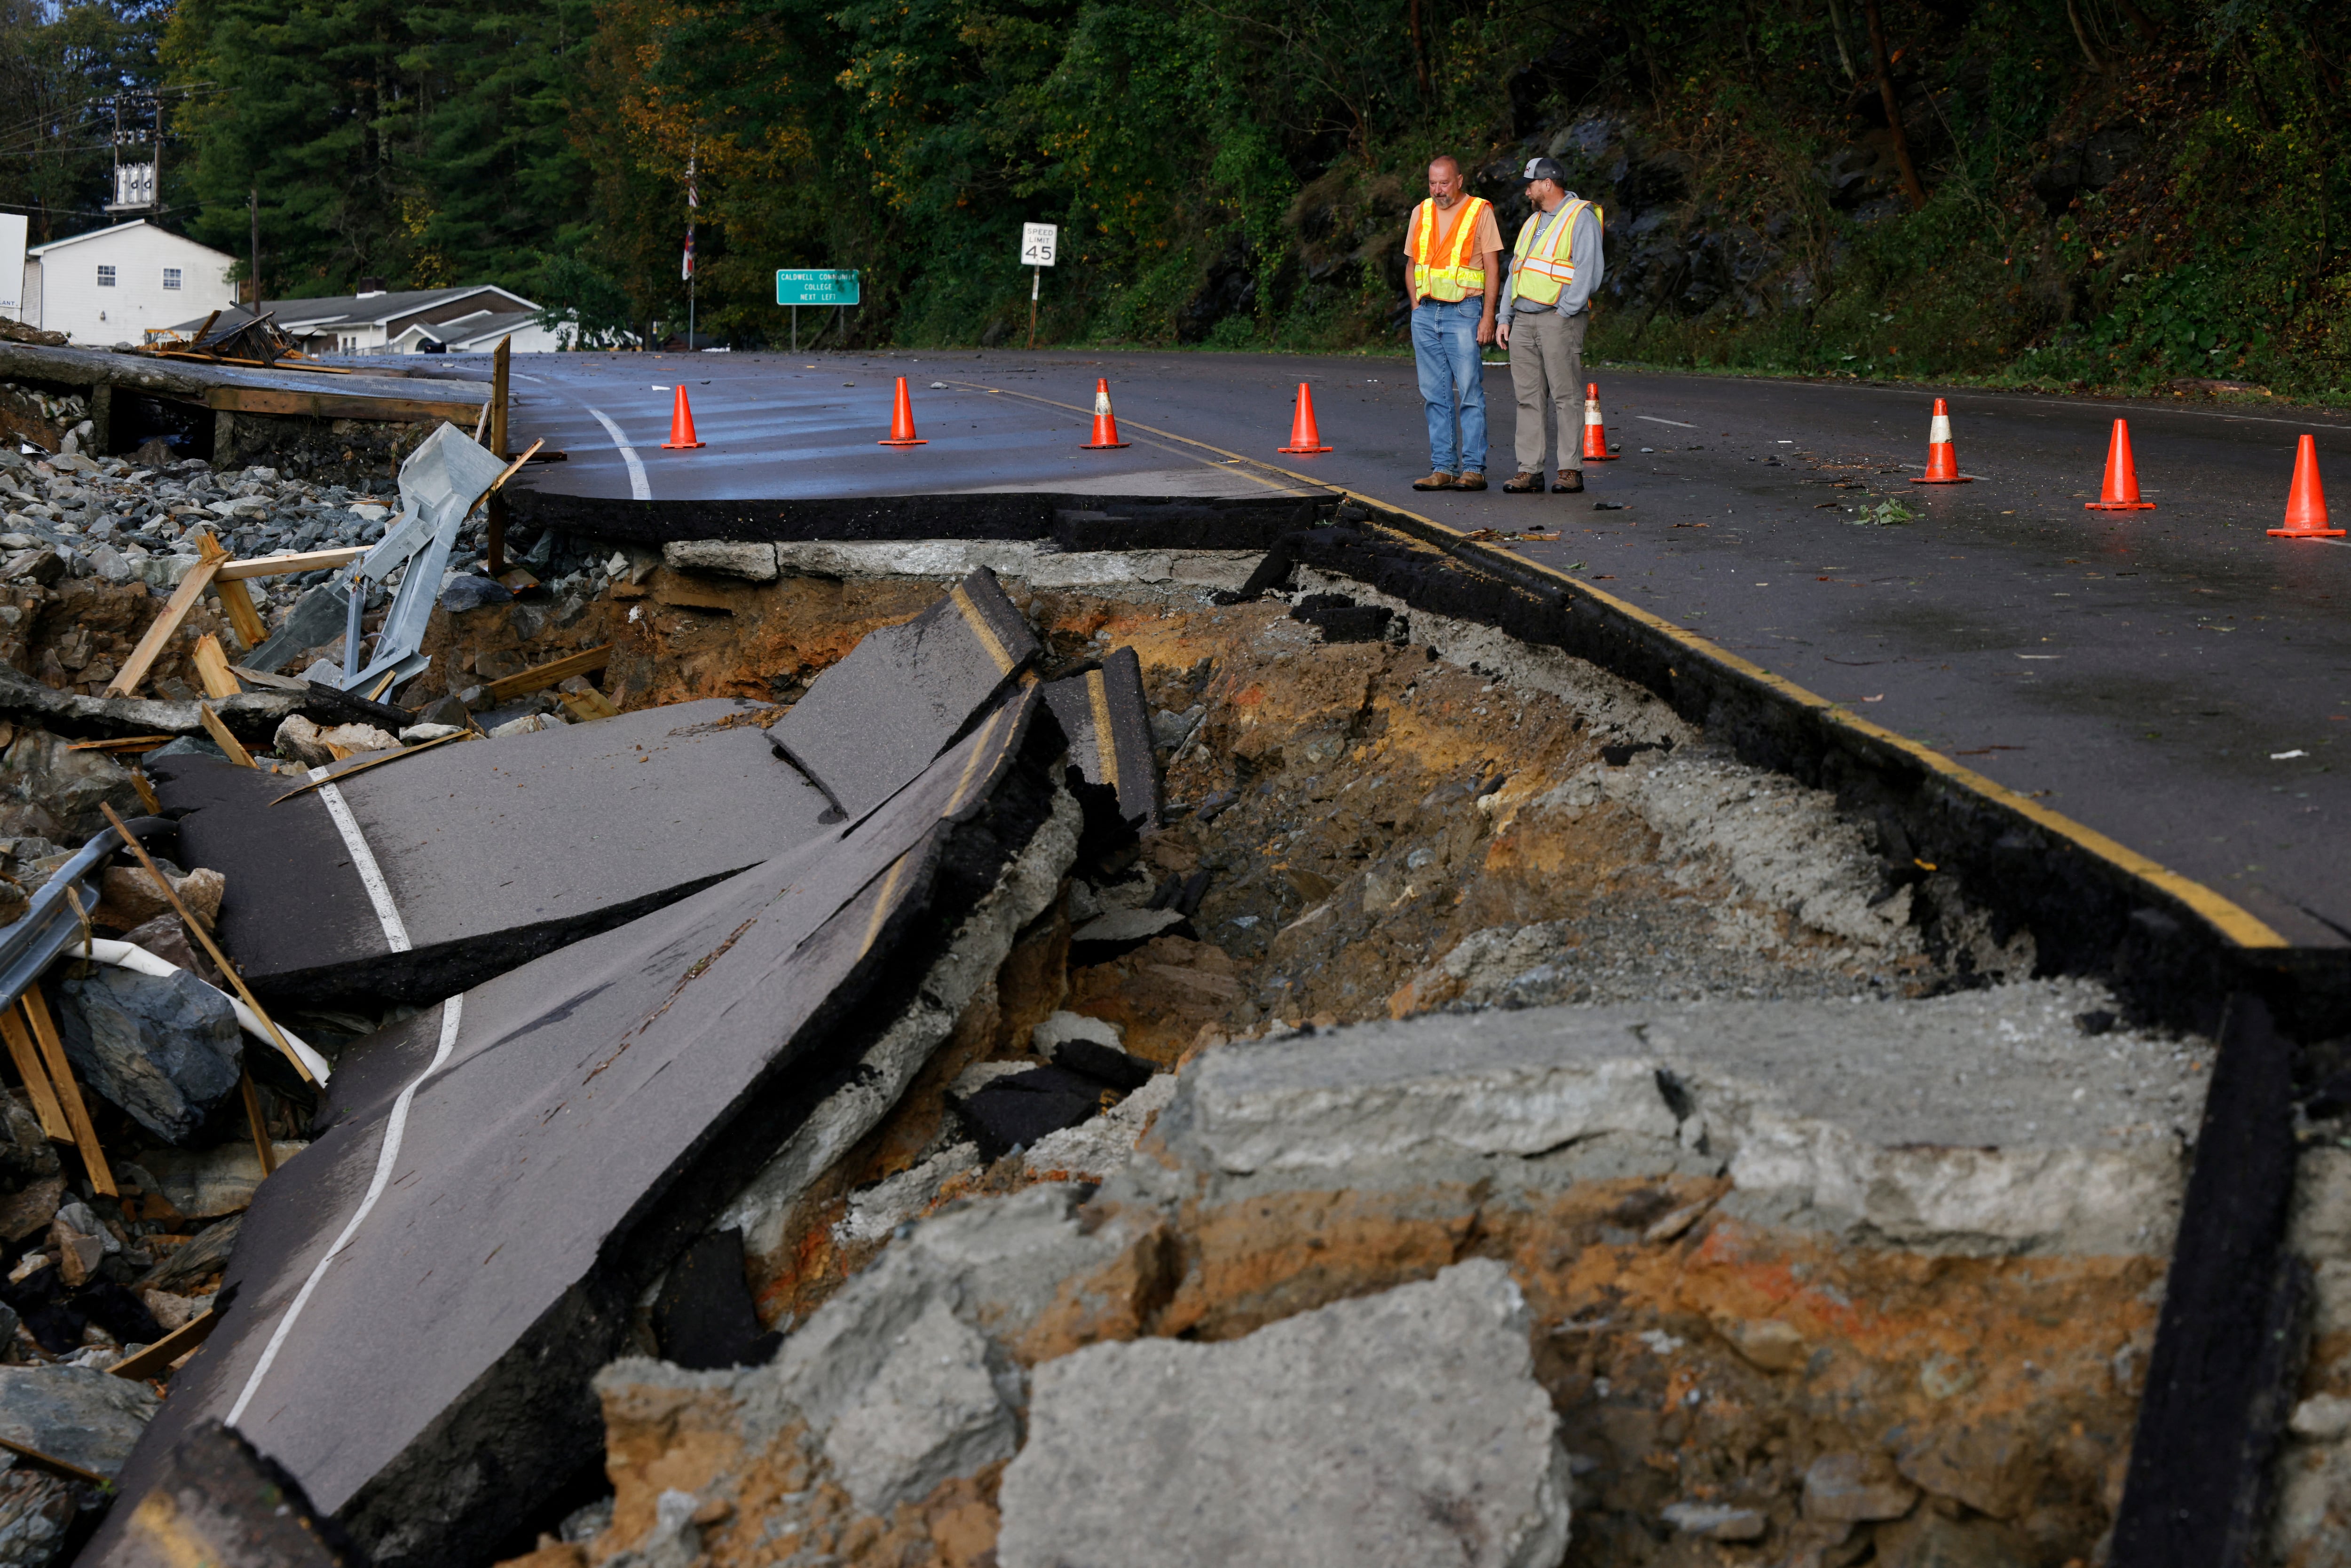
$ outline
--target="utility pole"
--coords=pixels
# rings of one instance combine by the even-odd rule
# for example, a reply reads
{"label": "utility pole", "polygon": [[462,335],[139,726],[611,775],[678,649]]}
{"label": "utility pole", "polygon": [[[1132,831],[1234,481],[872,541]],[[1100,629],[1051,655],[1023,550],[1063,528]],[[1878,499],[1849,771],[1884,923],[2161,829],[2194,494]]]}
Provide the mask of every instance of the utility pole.
{"label": "utility pole", "polygon": [[252,290],[251,314],[257,319],[261,310],[262,295],[259,254],[257,187],[256,183],[252,186],[249,197],[250,233],[249,279]]}

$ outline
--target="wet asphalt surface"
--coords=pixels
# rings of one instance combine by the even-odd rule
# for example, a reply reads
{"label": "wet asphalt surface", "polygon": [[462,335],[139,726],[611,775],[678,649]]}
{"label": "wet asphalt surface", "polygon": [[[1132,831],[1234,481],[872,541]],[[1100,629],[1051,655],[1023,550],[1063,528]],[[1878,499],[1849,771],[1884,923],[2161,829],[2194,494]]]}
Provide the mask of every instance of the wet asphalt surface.
{"label": "wet asphalt surface", "polygon": [[[1429,465],[1423,411],[1409,361],[1278,355],[943,352],[860,355],[559,355],[518,361],[513,429],[570,452],[530,476],[542,488],[620,497],[796,497],[1029,488],[1119,494],[1268,494],[1294,486],[1282,469],[1355,490],[1459,528],[1561,533],[1509,547],[1640,605],[2216,888],[2300,945],[2351,946],[2351,779],[2334,765],[2351,745],[2351,548],[2266,537],[2282,519],[2298,434],[2315,434],[2322,465],[2351,486],[2351,418],[2261,404],[2074,399],[1942,389],[1747,380],[1594,370],[1616,461],[1589,466],[1583,495],[1413,492]],[[2115,417],[2129,419],[2147,512],[2092,513]],[[1949,397],[1963,486],[1919,486],[1932,396]],[[1507,367],[1489,367],[1489,481],[1509,477],[1515,417]],[[1127,449],[1081,451],[1095,376],[1108,377]],[[1282,455],[1299,381],[1311,383],[1327,455]],[[678,377],[685,377],[705,450],[661,451]],[[882,447],[897,374],[908,376],[923,447]],[[1917,514],[1906,524],[1864,520],[1888,499]],[[640,481],[592,409],[631,444]]]}

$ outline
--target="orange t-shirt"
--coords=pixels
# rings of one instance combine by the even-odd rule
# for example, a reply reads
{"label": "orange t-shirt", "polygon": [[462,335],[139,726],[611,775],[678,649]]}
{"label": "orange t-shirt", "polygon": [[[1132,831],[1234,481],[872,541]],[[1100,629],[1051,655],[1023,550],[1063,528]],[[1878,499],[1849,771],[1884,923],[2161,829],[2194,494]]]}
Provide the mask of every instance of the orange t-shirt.
{"label": "orange t-shirt", "polygon": [[[1417,256],[1413,246],[1420,230],[1421,211],[1416,206],[1408,217],[1405,239],[1405,254],[1414,261],[1440,266],[1450,257],[1455,233],[1470,203],[1466,193],[1450,211],[1437,209],[1432,244],[1433,261]],[[1479,208],[1478,227],[1462,259],[1463,267],[1480,267],[1486,256],[1504,249],[1491,203],[1483,203]]]}

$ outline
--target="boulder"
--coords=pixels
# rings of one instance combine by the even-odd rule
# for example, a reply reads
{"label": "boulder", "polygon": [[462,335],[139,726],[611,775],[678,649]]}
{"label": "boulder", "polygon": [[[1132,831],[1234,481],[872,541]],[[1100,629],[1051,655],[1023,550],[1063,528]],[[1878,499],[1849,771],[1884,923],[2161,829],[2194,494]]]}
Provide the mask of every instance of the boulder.
{"label": "boulder", "polygon": [[1453,1563],[1504,1568],[1552,1568],[1567,1543],[1569,1466],[1549,1397],[1533,1377],[1527,1305],[1502,1264],[1482,1259],[1444,1269],[1434,1280],[1297,1314],[1228,1343],[1202,1343],[1160,1339],[1093,1344],[1034,1371],[1027,1445],[1003,1473],[998,1560],[1006,1568],[1122,1564],[1122,1568],[1351,1568],[1365,1563]]}
{"label": "boulder", "polygon": [[99,806],[109,804],[128,818],[143,810],[128,771],[101,751],[69,751],[68,739],[43,729],[21,726],[0,760],[0,837],[33,834],[63,843],[78,844],[108,826]]}
{"label": "boulder", "polygon": [[87,1084],[166,1143],[185,1144],[238,1093],[244,1055],[240,1030],[229,998],[183,970],[165,978],[107,966],[98,966],[55,987],[58,1030],[69,1059]]}
{"label": "boulder", "polygon": [[[156,1150],[141,1155],[135,1168],[141,1176],[141,1187],[165,1198],[181,1215],[192,1218],[211,1218],[241,1212],[250,1206],[254,1194],[264,1178],[257,1153],[248,1138],[202,1150]],[[308,1146],[305,1142],[274,1141],[275,1162],[280,1166]]]}
{"label": "boulder", "polygon": [[[59,1168],[56,1151],[47,1140],[32,1108],[12,1092],[0,1092],[0,1184],[17,1188],[56,1176]],[[7,1234],[7,1216],[23,1194],[21,1190],[0,1199],[0,1235]]]}
{"label": "boulder", "polygon": [[109,1478],[116,1476],[161,1401],[144,1384],[85,1368],[0,1365],[0,1436]]}

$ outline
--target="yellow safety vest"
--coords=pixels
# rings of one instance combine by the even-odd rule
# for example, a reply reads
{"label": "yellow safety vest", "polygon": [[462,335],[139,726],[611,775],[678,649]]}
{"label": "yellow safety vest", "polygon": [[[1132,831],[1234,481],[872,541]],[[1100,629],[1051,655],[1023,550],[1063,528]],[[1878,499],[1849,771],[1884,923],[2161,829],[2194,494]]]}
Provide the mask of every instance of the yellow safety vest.
{"label": "yellow safety vest", "polygon": [[1580,211],[1590,207],[1597,223],[1604,221],[1597,204],[1578,199],[1563,204],[1555,221],[1537,243],[1535,237],[1539,222],[1547,215],[1539,212],[1528,217],[1514,248],[1517,276],[1515,296],[1543,305],[1556,304],[1565,286],[1573,282],[1574,271],[1572,256],[1572,232]]}
{"label": "yellow safety vest", "polygon": [[1468,197],[1451,235],[1450,254],[1443,266],[1431,266],[1437,224],[1437,208],[1433,198],[1423,201],[1412,230],[1415,298],[1428,298],[1443,302],[1455,302],[1483,292],[1486,279],[1482,265],[1465,266],[1483,214],[1491,205],[1482,198]]}

